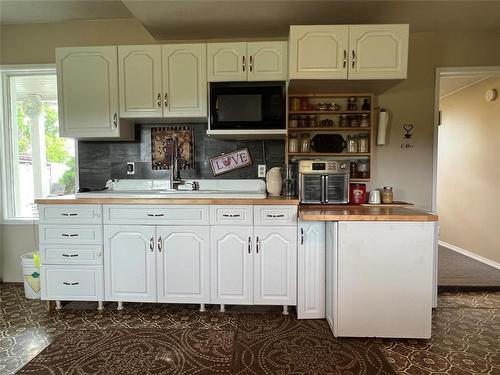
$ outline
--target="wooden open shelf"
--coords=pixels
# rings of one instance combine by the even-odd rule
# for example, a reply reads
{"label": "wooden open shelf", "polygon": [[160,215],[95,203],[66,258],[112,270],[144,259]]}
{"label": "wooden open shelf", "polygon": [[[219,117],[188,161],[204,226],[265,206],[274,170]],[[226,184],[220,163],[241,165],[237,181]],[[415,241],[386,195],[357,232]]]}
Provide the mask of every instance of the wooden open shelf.
{"label": "wooden open shelf", "polygon": [[313,152],[301,153],[303,152],[293,153],[289,152],[288,155],[291,156],[328,156],[349,157],[367,157],[371,156],[371,153],[348,153],[344,152],[338,153],[321,153]]}
{"label": "wooden open shelf", "polygon": [[370,111],[344,111],[338,110],[340,111],[289,111],[288,114],[290,115],[311,114],[330,115],[353,114],[351,115],[358,114],[369,114],[372,112]]}
{"label": "wooden open shelf", "polygon": [[369,93],[344,93],[318,94],[310,93],[308,94],[291,94],[287,96],[290,98],[300,97],[315,98],[345,98],[354,97],[371,98],[373,94]]}
{"label": "wooden open shelf", "polygon": [[289,127],[288,132],[308,132],[329,131],[351,131],[355,132],[366,131],[370,131],[372,127],[302,127],[300,128],[290,128]]}

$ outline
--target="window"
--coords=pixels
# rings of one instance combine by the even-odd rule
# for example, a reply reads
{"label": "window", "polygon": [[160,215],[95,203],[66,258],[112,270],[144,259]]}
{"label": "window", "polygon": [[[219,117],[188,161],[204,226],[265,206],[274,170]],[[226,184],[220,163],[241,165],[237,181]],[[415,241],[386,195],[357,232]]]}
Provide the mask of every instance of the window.
{"label": "window", "polygon": [[57,105],[57,85],[55,69],[25,70],[6,70],[2,71],[3,123],[3,172],[4,190],[3,205],[6,219],[25,218],[37,218],[37,212],[34,199],[58,195],[75,193],[75,141],[59,137],[59,129]]}

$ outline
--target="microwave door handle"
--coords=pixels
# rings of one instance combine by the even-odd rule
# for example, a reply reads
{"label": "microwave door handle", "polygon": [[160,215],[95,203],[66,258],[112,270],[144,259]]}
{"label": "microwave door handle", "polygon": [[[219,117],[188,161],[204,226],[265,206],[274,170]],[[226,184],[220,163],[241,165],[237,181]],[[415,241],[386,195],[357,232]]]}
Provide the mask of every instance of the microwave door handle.
{"label": "microwave door handle", "polygon": [[323,176],[325,177],[324,182],[324,186],[325,194],[324,203],[328,203],[328,180],[329,176],[327,175]]}

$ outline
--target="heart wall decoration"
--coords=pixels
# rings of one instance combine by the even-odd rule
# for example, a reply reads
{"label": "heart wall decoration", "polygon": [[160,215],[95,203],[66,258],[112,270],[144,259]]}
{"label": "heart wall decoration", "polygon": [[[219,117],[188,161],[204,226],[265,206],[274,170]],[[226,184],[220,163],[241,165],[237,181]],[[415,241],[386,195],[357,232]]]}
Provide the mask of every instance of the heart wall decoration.
{"label": "heart wall decoration", "polygon": [[248,148],[238,150],[228,153],[224,153],[218,156],[214,157],[209,160],[212,170],[213,175],[215,176],[230,172],[231,171],[249,166],[253,163]]}

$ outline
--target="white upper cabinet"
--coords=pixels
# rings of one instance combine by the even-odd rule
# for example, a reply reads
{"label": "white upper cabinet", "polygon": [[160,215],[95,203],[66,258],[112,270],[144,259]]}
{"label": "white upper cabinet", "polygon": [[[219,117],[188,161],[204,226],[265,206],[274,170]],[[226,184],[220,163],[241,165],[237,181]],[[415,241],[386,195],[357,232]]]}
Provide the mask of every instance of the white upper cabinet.
{"label": "white upper cabinet", "polygon": [[347,79],[347,67],[349,31],[349,26],[345,25],[314,25],[310,26],[290,26],[290,41],[289,74],[289,79]]}
{"label": "white upper cabinet", "polygon": [[90,138],[133,138],[133,129],[129,127],[120,127],[118,95],[118,75],[117,46],[107,47],[84,47],[56,48],[56,56],[60,134],[63,137]]}
{"label": "white upper cabinet", "polygon": [[349,68],[349,79],[403,79],[407,77],[408,42],[409,36],[409,25],[351,25],[349,31],[349,40],[351,64]]}
{"label": "white upper cabinet", "polygon": [[161,79],[162,75],[161,56],[161,46],[157,45],[141,45],[137,46],[118,46],[120,113],[120,117],[162,117],[162,94]]}
{"label": "white upper cabinet", "polygon": [[206,44],[180,44],[178,45],[162,45],[163,76],[163,87],[164,93],[163,102],[164,108],[163,115],[166,117],[207,117],[207,90],[206,67]]}
{"label": "white upper cabinet", "polygon": [[248,69],[248,81],[280,81],[287,80],[287,42],[276,42],[255,42],[247,43]]}
{"label": "white upper cabinet", "polygon": [[225,81],[247,81],[247,73],[246,42],[237,43],[210,43],[207,45],[208,65],[208,82]]}
{"label": "white upper cabinet", "polygon": [[257,42],[247,43],[243,42],[231,43],[209,43],[207,48],[208,62],[208,82],[235,81],[266,81],[287,80],[287,43],[280,41],[272,42]]}
{"label": "white upper cabinet", "polygon": [[407,64],[409,29],[409,25],[385,25],[324,25],[290,26],[290,38],[289,79],[405,79],[407,74]]}

